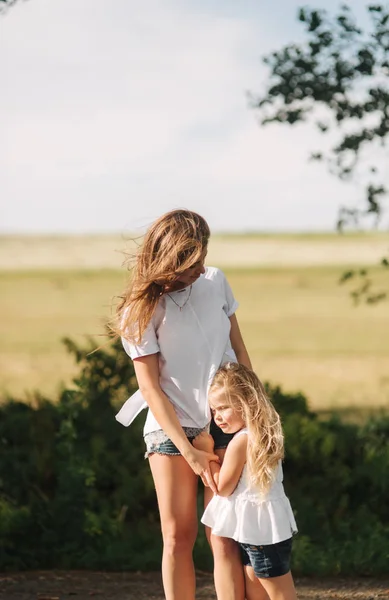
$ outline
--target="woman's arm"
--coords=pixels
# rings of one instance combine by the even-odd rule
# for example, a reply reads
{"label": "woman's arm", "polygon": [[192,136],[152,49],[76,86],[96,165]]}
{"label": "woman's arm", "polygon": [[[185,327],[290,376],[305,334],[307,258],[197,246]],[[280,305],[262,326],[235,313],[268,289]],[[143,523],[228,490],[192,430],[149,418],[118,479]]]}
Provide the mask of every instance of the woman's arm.
{"label": "woman's arm", "polygon": [[229,317],[231,325],[230,336],[231,345],[237,357],[238,363],[242,364],[248,368],[252,369],[251,362],[246,348],[240,330],[236,315],[234,314]]}
{"label": "woman's arm", "polygon": [[210,453],[195,449],[188,440],[178,419],[173,406],[169,399],[160,387],[159,378],[159,371],[158,354],[152,354],[134,359],[134,368],[140,390],[146,402],[150,408],[155,418],[165,433],[172,441],[186,460],[196,474],[200,475],[206,485],[208,485],[216,493],[216,488],[212,478],[209,463],[212,461],[219,461],[218,457],[212,452]]}
{"label": "woman's arm", "polygon": [[236,487],[240,478],[246,461],[247,447],[247,435],[242,434],[232,439],[227,448],[222,465],[213,463],[213,474],[215,478],[217,471],[219,471],[217,478],[216,476],[217,485],[217,494],[221,496],[228,496],[232,494]]}

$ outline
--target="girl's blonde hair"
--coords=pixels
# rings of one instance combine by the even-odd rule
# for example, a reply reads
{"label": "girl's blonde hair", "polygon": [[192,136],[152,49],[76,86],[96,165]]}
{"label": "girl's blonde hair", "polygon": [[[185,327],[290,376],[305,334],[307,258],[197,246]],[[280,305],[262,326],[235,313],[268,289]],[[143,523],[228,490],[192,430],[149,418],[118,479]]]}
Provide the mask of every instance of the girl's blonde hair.
{"label": "girl's blonde hair", "polygon": [[135,264],[128,267],[133,268],[132,278],[122,297],[117,309],[117,326],[112,328],[115,333],[135,343],[141,340],[144,332],[152,317],[160,297],[164,292],[164,287],[172,284],[182,272],[191,267],[201,259],[203,253],[207,246],[210,235],[209,227],[204,218],[192,211],[178,208],[163,215],[152,224],[146,233],[142,244],[135,257]]}
{"label": "girl's blonde hair", "polygon": [[279,460],[284,459],[284,438],[280,418],[278,414],[266,393],[263,385],[255,373],[243,365],[235,363],[225,363],[217,372],[210,387],[209,398],[222,395],[227,405],[229,405],[240,415],[248,430],[247,466],[250,483],[253,487],[258,487],[264,494],[268,491],[273,481]]}

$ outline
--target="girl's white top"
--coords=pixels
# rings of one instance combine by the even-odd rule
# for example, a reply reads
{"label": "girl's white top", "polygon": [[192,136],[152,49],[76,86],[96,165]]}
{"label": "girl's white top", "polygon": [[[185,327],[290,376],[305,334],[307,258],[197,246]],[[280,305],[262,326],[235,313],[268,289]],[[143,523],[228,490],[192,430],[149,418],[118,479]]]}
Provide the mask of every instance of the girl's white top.
{"label": "girl's white top", "polygon": [[[298,531],[290,503],[284,491],[282,466],[280,461],[277,468],[274,481],[269,491],[264,495],[256,489],[250,488],[247,473],[247,468],[245,464],[240,480],[233,493],[227,497],[215,495],[206,508],[201,522],[210,527],[214,535],[231,538],[239,542],[256,545],[265,545],[277,543],[288,539]],[[235,435],[248,434],[247,429],[242,429]]]}
{"label": "girl's white top", "polygon": [[[178,291],[162,295],[152,318],[139,344],[134,345],[122,338],[124,349],[132,359],[156,353],[159,354],[160,385],[172,403],[182,426],[186,427],[203,428],[210,422],[210,411],[207,399],[208,389],[216,370],[226,361],[236,361],[236,357],[230,343],[230,316],[236,311],[238,304],[222,271],[213,267],[207,267],[205,272],[192,285]],[[124,405],[116,416],[117,420],[127,427],[146,405],[139,389]],[[143,434],[162,429],[149,409]]]}

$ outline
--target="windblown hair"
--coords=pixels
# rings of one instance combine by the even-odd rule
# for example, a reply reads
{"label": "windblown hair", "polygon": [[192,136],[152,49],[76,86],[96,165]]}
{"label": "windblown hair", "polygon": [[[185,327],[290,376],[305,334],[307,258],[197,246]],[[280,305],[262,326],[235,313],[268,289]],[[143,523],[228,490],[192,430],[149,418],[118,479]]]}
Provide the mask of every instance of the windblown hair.
{"label": "windblown hair", "polygon": [[239,414],[248,430],[247,463],[248,474],[251,485],[260,489],[261,493],[267,493],[274,479],[278,463],[284,456],[284,438],[280,418],[278,414],[266,393],[262,383],[254,372],[243,365],[230,362],[222,366],[217,372],[210,387],[209,398],[222,395],[225,402],[229,405]]}
{"label": "windblown hair", "polygon": [[150,226],[135,257],[135,265],[127,265],[133,268],[132,278],[117,308],[117,326],[112,328],[115,333],[134,343],[141,341],[143,334],[151,319],[161,296],[164,292],[166,286],[172,285],[179,275],[199,261],[208,243],[210,232],[208,225],[204,219],[196,213],[188,210],[178,209],[164,214]]}

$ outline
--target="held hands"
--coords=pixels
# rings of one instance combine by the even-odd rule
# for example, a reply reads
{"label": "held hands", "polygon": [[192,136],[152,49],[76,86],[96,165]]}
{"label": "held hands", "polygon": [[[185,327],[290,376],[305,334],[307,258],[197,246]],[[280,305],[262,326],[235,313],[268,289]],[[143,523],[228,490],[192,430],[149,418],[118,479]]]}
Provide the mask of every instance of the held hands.
{"label": "held hands", "polygon": [[[214,494],[218,491],[213,480],[210,468],[210,462],[213,461],[219,462],[219,457],[213,453],[213,439],[212,441],[212,448],[208,450],[197,449],[194,444],[192,448],[185,454],[185,458],[192,469],[196,474],[200,476],[205,486],[210,487]],[[198,439],[201,435],[194,439]]]}

